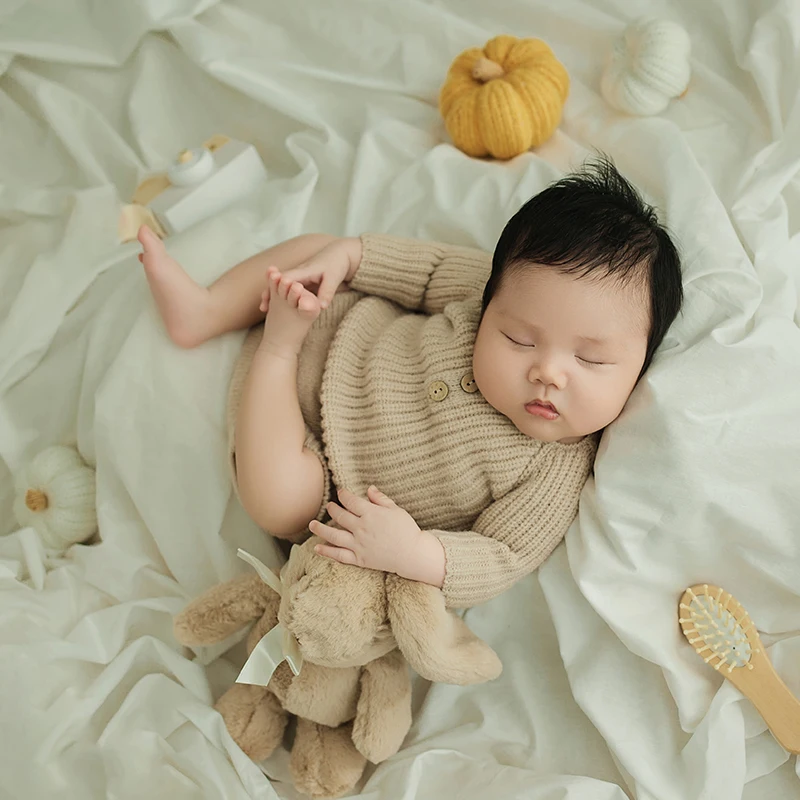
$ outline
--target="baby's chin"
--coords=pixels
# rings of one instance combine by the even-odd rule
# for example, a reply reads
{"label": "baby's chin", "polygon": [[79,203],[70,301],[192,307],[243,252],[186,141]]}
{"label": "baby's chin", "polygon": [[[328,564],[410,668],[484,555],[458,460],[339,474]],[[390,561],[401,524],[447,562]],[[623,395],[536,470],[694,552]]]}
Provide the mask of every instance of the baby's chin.
{"label": "baby's chin", "polygon": [[573,431],[563,423],[561,418],[551,421],[530,415],[523,410],[522,414],[511,414],[490,403],[494,409],[510,420],[519,431],[529,438],[546,443],[556,442],[569,443],[577,442],[585,438],[586,434]]}
{"label": "baby's chin", "polygon": [[512,420],[520,432],[533,439],[547,443],[558,442],[564,444],[574,444],[586,438],[592,432],[576,431],[569,426],[563,423],[562,418],[552,421],[527,415],[521,421]]}
{"label": "baby's chin", "polygon": [[584,436],[569,430],[566,426],[558,424],[559,420],[550,421],[535,417],[526,414],[524,418],[516,419],[509,417],[520,432],[532,439],[546,443],[566,441],[565,443],[581,440]]}

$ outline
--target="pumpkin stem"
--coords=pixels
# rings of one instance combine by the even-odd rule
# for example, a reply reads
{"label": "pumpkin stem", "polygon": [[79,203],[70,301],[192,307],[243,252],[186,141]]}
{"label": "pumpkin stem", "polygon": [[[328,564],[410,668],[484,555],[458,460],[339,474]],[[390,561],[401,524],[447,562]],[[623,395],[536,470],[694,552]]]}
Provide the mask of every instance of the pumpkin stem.
{"label": "pumpkin stem", "polygon": [[45,510],[48,507],[49,503],[47,495],[39,489],[30,489],[26,491],[25,500],[25,505],[32,511],[37,512]]}
{"label": "pumpkin stem", "polygon": [[505,72],[502,66],[496,62],[484,57],[480,57],[473,67],[472,72],[473,78],[481,83],[485,83],[489,81],[503,76]]}

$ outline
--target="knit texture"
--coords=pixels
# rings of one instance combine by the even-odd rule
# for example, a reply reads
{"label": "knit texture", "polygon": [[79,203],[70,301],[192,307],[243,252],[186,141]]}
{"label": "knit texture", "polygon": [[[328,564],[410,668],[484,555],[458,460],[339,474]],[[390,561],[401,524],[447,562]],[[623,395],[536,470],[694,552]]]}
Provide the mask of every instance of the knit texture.
{"label": "knit texture", "polygon": [[520,39],[506,34],[492,38],[483,48],[471,48],[461,53],[452,63],[440,93],[439,106],[448,132],[456,146],[468,155],[476,157],[490,156],[500,159],[511,158],[545,142],[558,127],[569,88],[569,74],[545,42],[534,38]]}
{"label": "knit texture", "polygon": [[615,42],[601,80],[601,91],[607,102],[615,108],[626,113],[644,116],[657,114],[666,109],[671,99],[680,96],[687,90],[691,73],[690,56],[691,42],[687,33],[681,26],[668,20],[642,19],[628,25],[619,39]]}
{"label": "knit texture", "polygon": [[480,250],[365,234],[361,264],[350,286],[364,295],[344,316],[328,352],[320,393],[322,437],[334,484],[362,495],[373,482],[410,514],[420,526],[440,537],[446,556],[445,598],[449,607],[468,607],[492,598],[538,567],[565,535],[576,514],[581,490],[590,473],[597,445],[596,435],[573,444],[545,443],[527,437],[469,386],[473,346],[479,322],[481,294],[490,271],[490,256]]}

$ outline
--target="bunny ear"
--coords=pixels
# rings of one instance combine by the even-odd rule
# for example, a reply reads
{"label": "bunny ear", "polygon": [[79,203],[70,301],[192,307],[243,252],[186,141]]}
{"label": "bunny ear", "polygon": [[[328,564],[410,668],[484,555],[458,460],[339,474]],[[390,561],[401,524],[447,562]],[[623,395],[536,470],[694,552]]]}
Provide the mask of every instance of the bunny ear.
{"label": "bunny ear", "polygon": [[321,540],[314,536],[302,543],[292,545],[287,562],[283,566],[280,575],[284,587],[294,586],[307,571],[309,563],[315,558],[320,558],[314,554],[313,549],[314,545],[320,543]]}
{"label": "bunny ear", "polygon": [[428,680],[461,685],[484,682],[498,677],[502,670],[502,665],[496,653],[472,632],[461,619],[446,610],[443,595],[440,590],[430,585],[406,580],[395,575],[386,575],[386,584],[389,618],[395,638],[406,659],[415,671]]}

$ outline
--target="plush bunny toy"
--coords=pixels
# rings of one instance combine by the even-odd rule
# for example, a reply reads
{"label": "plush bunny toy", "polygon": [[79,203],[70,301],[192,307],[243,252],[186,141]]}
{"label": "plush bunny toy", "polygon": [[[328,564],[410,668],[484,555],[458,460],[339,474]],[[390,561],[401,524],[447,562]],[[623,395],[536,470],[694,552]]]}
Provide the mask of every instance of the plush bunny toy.
{"label": "plush bunny toy", "polygon": [[463,685],[497,678],[502,668],[496,653],[469,630],[461,619],[446,610],[441,590],[389,574],[343,565],[313,553],[313,546],[321,540],[314,537],[294,547],[280,575],[280,594],[257,575],[247,574],[212,588],[180,612],[174,625],[177,640],[186,646],[216,644],[255,620],[246,645],[251,654],[265,635],[279,623],[297,645],[303,662],[296,675],[287,662],[280,663],[265,686],[237,682],[215,704],[235,742],[256,762],[268,757],[281,742],[290,713],[299,720],[289,762],[297,789],[313,797],[337,797],[355,787],[368,761],[378,764],[398,751],[411,725],[411,688],[408,665],[429,680]]}

